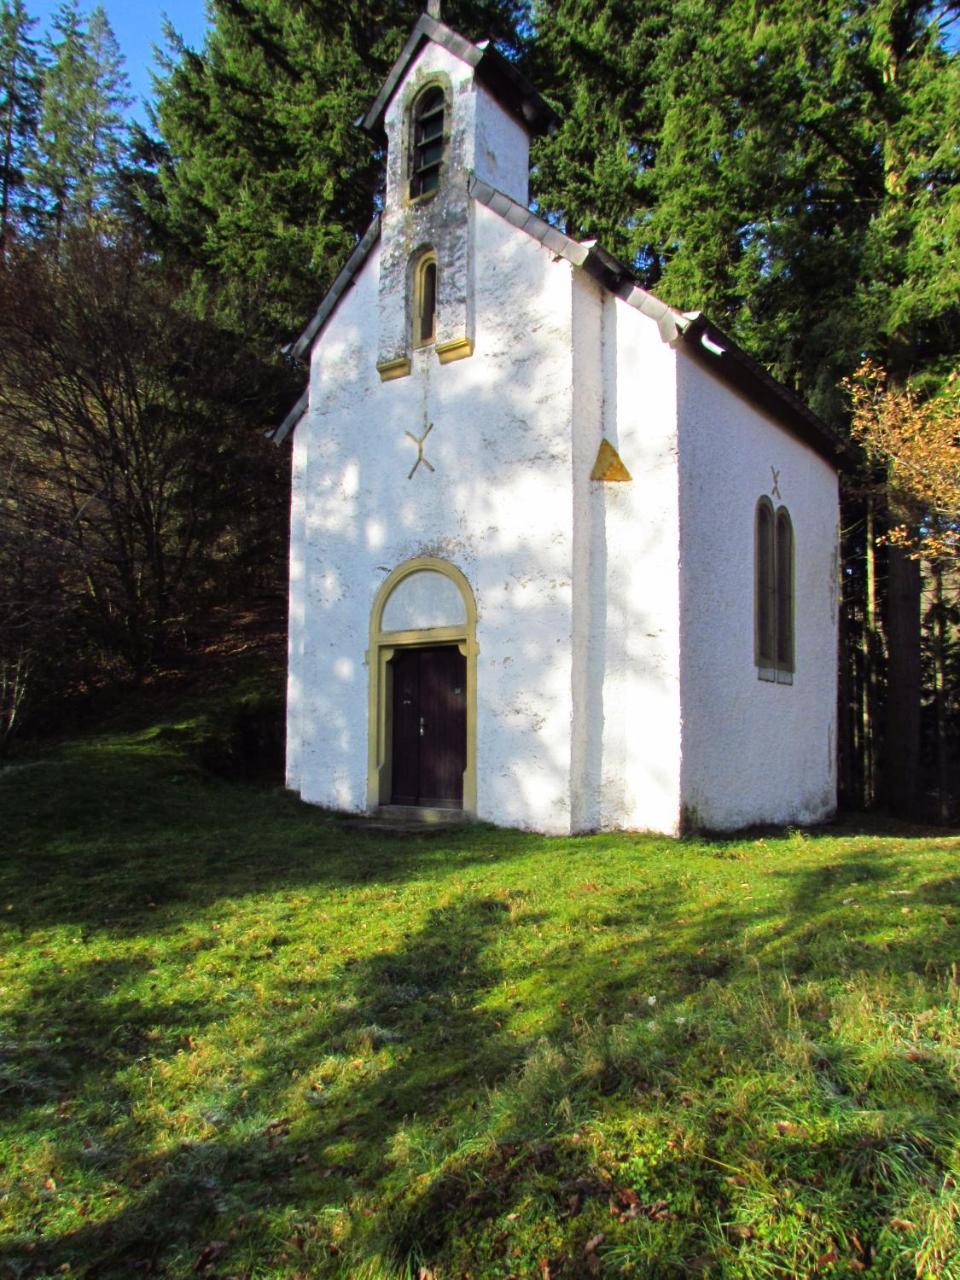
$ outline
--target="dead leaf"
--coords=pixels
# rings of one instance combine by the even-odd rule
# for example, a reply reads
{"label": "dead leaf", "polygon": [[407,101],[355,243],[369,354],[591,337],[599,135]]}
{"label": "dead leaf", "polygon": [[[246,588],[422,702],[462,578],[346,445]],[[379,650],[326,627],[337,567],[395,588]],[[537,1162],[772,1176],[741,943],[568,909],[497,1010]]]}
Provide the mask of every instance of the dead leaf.
{"label": "dead leaf", "polygon": [[827,1252],[819,1256],[817,1260],[818,1265],[826,1265],[835,1262],[839,1260],[839,1254],[834,1247]]}
{"label": "dead leaf", "polygon": [[895,1230],[904,1231],[916,1230],[916,1224],[903,1218],[894,1217],[889,1220],[889,1226]]}
{"label": "dead leaf", "polygon": [[802,1126],[796,1124],[788,1121],[778,1121],[775,1126],[778,1132],[782,1134],[802,1134],[804,1131]]}
{"label": "dead leaf", "polygon": [[227,1251],[228,1245],[225,1241],[212,1241],[202,1249],[197,1258],[193,1269],[195,1273],[200,1272],[217,1260]]}
{"label": "dead leaf", "polygon": [[599,1232],[587,1242],[584,1248],[584,1254],[587,1255],[594,1253],[605,1238],[605,1233]]}
{"label": "dead leaf", "polygon": [[541,1280],[552,1280],[550,1265],[546,1259],[542,1259],[539,1264]]}

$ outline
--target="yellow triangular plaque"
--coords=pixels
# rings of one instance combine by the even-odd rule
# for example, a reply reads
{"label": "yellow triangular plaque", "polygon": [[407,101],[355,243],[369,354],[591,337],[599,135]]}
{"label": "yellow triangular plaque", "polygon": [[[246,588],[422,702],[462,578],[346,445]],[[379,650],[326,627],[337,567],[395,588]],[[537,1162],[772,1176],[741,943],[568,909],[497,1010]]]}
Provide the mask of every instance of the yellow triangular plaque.
{"label": "yellow triangular plaque", "polygon": [[595,463],[591,475],[592,480],[615,482],[631,481],[632,477],[622,461],[616,449],[607,439],[603,438],[601,442]]}

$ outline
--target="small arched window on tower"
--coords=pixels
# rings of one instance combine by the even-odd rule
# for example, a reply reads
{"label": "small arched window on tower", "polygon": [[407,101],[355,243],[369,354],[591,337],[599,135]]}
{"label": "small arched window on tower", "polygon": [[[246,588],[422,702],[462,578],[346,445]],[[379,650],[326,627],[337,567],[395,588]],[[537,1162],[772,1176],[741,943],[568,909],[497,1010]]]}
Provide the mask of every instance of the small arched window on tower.
{"label": "small arched window on tower", "polygon": [[794,544],[792,523],[787,509],[784,505],[775,511],[770,498],[762,497],[757,504],[755,520],[755,661],[760,679],[792,684],[794,666]]}
{"label": "small arched window on tower", "polygon": [[411,117],[410,197],[414,199],[434,192],[439,186],[444,153],[445,113],[444,93],[441,87],[434,85],[427,88],[414,102]]}
{"label": "small arched window on tower", "polygon": [[436,339],[436,324],[438,269],[436,256],[433,250],[427,250],[417,259],[413,274],[413,324],[412,343],[413,347],[421,347],[433,343]]}

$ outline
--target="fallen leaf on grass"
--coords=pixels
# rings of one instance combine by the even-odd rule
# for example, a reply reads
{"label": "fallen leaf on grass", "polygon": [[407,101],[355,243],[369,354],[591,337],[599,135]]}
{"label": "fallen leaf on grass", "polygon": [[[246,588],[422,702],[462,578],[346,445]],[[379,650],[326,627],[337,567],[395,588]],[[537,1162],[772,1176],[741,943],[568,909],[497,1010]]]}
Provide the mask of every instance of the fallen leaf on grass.
{"label": "fallen leaf on grass", "polygon": [[916,1230],[916,1224],[903,1218],[894,1217],[889,1220],[889,1226],[895,1230],[904,1231]]}
{"label": "fallen leaf on grass", "polygon": [[599,1233],[586,1243],[584,1254],[587,1269],[591,1275],[598,1275],[601,1270],[602,1263],[596,1251],[600,1244],[605,1238],[604,1233]]}
{"label": "fallen leaf on grass", "polygon": [[802,1134],[805,1132],[802,1126],[796,1124],[788,1121],[778,1121],[775,1127],[780,1134]]}
{"label": "fallen leaf on grass", "polygon": [[228,1245],[223,1241],[213,1241],[204,1247],[199,1254],[193,1268],[195,1273],[200,1272],[217,1260],[227,1251]]}

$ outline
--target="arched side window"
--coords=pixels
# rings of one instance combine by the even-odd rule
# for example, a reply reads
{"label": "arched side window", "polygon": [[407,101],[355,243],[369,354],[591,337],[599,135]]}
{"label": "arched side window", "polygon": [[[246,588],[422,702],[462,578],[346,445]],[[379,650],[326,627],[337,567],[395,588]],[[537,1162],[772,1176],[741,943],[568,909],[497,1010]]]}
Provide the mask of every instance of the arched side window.
{"label": "arched side window", "polygon": [[794,543],[792,522],[785,506],[775,511],[770,498],[762,497],[757,504],[755,518],[755,587],[754,608],[755,630],[755,661],[760,679],[791,684],[794,668]]}
{"label": "arched side window", "polygon": [[794,598],[793,531],[790,517],[786,507],[780,507],[777,513],[776,524],[777,619],[776,636],[777,640],[776,661],[778,672],[794,672]]}
{"label": "arched side window", "polygon": [[420,255],[415,264],[412,276],[412,344],[415,348],[433,343],[436,339],[436,321],[438,274],[438,267],[435,253],[430,249]]}
{"label": "arched side window", "polygon": [[443,89],[436,84],[424,90],[417,98],[412,106],[410,137],[411,145],[409,198],[414,199],[433,193],[439,187],[445,148],[445,102]]}

